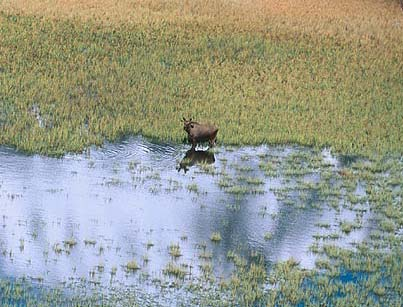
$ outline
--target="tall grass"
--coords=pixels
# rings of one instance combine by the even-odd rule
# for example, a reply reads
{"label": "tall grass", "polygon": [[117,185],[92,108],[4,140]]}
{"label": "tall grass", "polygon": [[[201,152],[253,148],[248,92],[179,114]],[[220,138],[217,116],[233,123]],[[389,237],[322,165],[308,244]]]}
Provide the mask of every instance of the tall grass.
{"label": "tall grass", "polygon": [[[0,16],[0,142],[25,151],[56,155],[69,151],[80,151],[92,144],[101,144],[105,139],[114,140],[124,135],[140,133],[148,137],[179,142],[185,137],[179,120],[184,116],[192,116],[198,120],[213,122],[220,127],[219,142],[229,144],[294,143],[317,146],[330,146],[337,151],[364,154],[392,152],[402,152],[403,108],[403,18],[395,14],[399,7],[391,3],[371,4],[365,10],[369,15],[360,19],[342,6],[332,5],[321,14],[322,1],[317,8],[321,19],[304,12],[301,6],[288,10],[263,2],[237,4],[218,1],[121,1],[117,4],[105,0],[93,2],[99,5],[92,7],[88,2],[74,1],[64,4],[59,14],[56,10],[62,2],[51,5],[45,1],[28,1],[24,7],[21,1],[5,1],[0,6],[3,12]],[[374,12],[379,8],[386,17]],[[291,13],[295,21],[286,21]],[[109,10],[113,4],[118,11]],[[340,13],[331,14],[332,9]]]}

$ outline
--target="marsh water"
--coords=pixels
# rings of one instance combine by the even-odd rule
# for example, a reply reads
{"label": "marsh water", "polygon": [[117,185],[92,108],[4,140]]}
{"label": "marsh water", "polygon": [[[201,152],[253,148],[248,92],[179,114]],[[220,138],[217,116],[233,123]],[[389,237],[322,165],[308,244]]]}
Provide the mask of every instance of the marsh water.
{"label": "marsh water", "polygon": [[[184,264],[187,278],[202,274],[207,262],[216,278],[226,278],[232,273],[233,265],[228,259],[228,253],[236,252],[247,258],[261,256],[269,268],[274,263],[292,258],[299,262],[299,266],[310,269],[315,266],[316,256],[309,250],[319,235],[323,237],[337,233],[333,240],[337,245],[353,248],[353,243],[364,241],[375,226],[370,212],[365,210],[358,213],[344,206],[321,205],[321,203],[342,202],[344,186],[337,185],[336,175],[356,160],[351,157],[336,157],[326,150],[316,150],[293,146],[273,147],[268,146],[248,147],[219,147],[207,152],[187,152],[190,146],[156,143],[139,136],[91,149],[83,154],[69,154],[62,158],[53,158],[35,155],[29,156],[5,147],[0,147],[0,278],[27,278],[48,285],[85,280],[104,287],[133,285],[165,279],[168,263]],[[364,195],[365,188],[359,182],[348,189],[357,197]],[[347,233],[340,232],[340,224],[346,222],[361,224]],[[328,197],[323,198],[318,186],[325,179]],[[139,269],[132,272],[127,269],[128,262],[135,260]],[[172,246],[179,246],[176,255],[172,252]],[[152,291],[146,287],[138,286],[146,291]],[[218,233],[220,238],[212,239]]]}

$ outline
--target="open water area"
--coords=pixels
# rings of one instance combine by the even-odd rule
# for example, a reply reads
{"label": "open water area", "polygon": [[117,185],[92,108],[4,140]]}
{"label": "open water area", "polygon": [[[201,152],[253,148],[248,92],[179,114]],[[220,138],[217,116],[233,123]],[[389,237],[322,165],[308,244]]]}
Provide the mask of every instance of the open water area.
{"label": "open water area", "polygon": [[[229,279],[234,269],[233,255],[239,255],[248,261],[257,258],[262,260],[268,272],[275,263],[294,259],[302,269],[314,270],[318,256],[312,251],[328,241],[339,247],[353,249],[358,244],[369,240],[371,233],[379,229],[376,211],[370,209],[367,192],[368,186],[365,179],[351,176],[356,170],[368,168],[371,162],[357,157],[332,155],[330,151],[295,146],[217,147],[212,150],[198,147],[196,152],[189,151],[189,145],[162,144],[137,136],[98,148],[91,148],[84,154],[68,154],[62,158],[27,155],[5,147],[0,147],[0,278],[8,280],[25,280],[46,287],[83,283],[98,287],[105,293],[113,289],[134,288],[159,300],[156,285],[168,287],[178,279],[185,280],[199,279],[207,274],[218,280]],[[401,183],[396,182],[391,188],[400,193]],[[401,159],[394,160],[394,168],[402,168]],[[401,228],[397,227],[394,235],[402,237]],[[180,268],[180,272],[171,271],[171,267]],[[388,178],[389,174],[385,173],[379,178]]]}

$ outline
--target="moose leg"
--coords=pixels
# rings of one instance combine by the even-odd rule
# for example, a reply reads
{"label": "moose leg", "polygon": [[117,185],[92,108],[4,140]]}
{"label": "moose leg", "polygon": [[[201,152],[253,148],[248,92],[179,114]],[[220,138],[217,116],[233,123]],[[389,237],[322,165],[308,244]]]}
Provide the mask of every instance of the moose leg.
{"label": "moose leg", "polygon": [[209,140],[209,143],[210,147],[214,147],[216,144],[216,138],[217,132],[215,132]]}
{"label": "moose leg", "polygon": [[194,151],[194,150],[196,146],[196,141],[192,134],[190,133],[188,133],[188,142],[192,144],[191,150]]}
{"label": "moose leg", "polygon": [[192,139],[191,140],[192,145],[191,150],[194,151],[196,147],[196,145],[197,143],[195,139],[194,138]]}

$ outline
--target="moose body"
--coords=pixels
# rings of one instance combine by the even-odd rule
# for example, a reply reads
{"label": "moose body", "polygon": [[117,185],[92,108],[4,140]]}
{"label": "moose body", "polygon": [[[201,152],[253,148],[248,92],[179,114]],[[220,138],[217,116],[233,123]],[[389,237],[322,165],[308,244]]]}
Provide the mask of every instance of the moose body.
{"label": "moose body", "polygon": [[213,125],[207,124],[203,124],[190,120],[183,118],[184,122],[184,129],[188,134],[188,139],[192,146],[191,150],[195,150],[197,143],[209,142],[210,147],[213,147],[215,145],[218,128]]}

